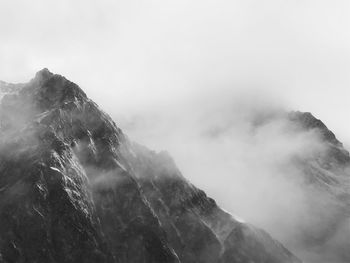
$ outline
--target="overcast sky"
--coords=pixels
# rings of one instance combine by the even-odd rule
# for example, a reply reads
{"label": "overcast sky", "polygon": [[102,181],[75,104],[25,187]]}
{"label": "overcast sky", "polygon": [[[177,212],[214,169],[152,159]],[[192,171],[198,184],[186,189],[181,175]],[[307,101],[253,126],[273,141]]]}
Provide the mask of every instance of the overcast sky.
{"label": "overcast sky", "polygon": [[291,108],[312,112],[326,122],[342,140],[350,141],[350,127],[348,123],[350,90],[350,2],[346,0],[270,0],[266,1],[254,0],[195,0],[159,1],[113,0],[62,0],[58,1],[44,0],[0,0],[0,79],[10,82],[28,81],[37,70],[47,66],[53,72],[62,74],[81,85],[91,97],[100,103],[107,111],[116,106],[130,111],[186,98],[211,91],[251,89],[274,95],[289,104]]}
{"label": "overcast sky", "polygon": [[[250,136],[250,114],[268,106],[311,112],[323,121],[349,148],[350,144],[350,1],[342,0],[154,0],[0,0],[0,79],[9,82],[26,82],[34,76],[35,72],[45,67],[77,83],[94,100],[115,119],[116,123],[128,133],[131,138],[157,150],[168,149],[186,177],[205,190],[226,208],[263,227],[282,240],[283,236],[276,225],[283,229],[293,229],[290,213],[298,215],[304,211],[302,206],[308,198],[298,188],[281,178],[280,174],[294,175],[295,171],[288,166],[278,170],[288,156],[309,154],[310,149],[317,150],[318,143],[310,133],[292,136],[284,134],[285,127],[277,122],[259,130],[254,136]],[[262,195],[266,202],[261,203]]]}
{"label": "overcast sky", "polygon": [[266,1],[254,0],[195,0],[159,1],[113,0],[62,0],[58,1],[44,0],[0,0],[0,79],[10,82],[28,81],[37,70],[47,66],[53,72],[62,74],[81,85],[91,97],[100,103],[108,111],[117,105],[122,109],[137,110],[143,107],[180,100],[211,91],[251,89],[274,95],[292,108],[312,112],[332,128],[343,141],[350,141],[350,127],[348,123],[350,90],[350,2],[346,0],[270,0]]}

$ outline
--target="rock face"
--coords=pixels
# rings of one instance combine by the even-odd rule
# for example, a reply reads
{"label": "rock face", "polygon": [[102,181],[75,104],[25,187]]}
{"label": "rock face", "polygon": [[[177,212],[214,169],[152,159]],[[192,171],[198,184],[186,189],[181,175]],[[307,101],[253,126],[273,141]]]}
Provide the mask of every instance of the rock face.
{"label": "rock face", "polygon": [[43,69],[30,82],[14,89],[1,89],[4,95],[0,107],[0,262],[59,262],[178,263],[227,263],[231,262],[282,263],[301,262],[297,258],[265,232],[250,225],[240,222],[216,205],[215,201],[185,179],[167,153],[156,153],[130,141],[108,116],[75,84],[61,76]]}
{"label": "rock face", "polygon": [[306,159],[295,158],[294,163],[302,176],[304,181],[303,187],[306,193],[309,193],[308,206],[308,214],[304,217],[308,219],[304,227],[297,236],[298,246],[306,250],[312,251],[320,257],[312,262],[332,262],[337,263],[350,262],[350,254],[349,250],[350,244],[350,160],[349,152],[343,146],[336,137],[326,126],[322,121],[316,118],[311,113],[293,112],[288,114],[288,118],[294,125],[298,129],[316,132],[322,145],[322,150],[317,152]]}
{"label": "rock face", "polygon": [[[288,234],[284,234],[281,240],[286,246],[294,251],[306,262],[315,263],[341,263],[350,262],[350,159],[349,153],[342,144],[323,122],[308,112],[290,112],[274,111],[269,114],[260,116],[255,120],[254,125],[263,127],[275,123],[282,123],[282,134],[288,134],[287,138],[303,136],[303,143],[308,147],[303,146],[302,150],[293,151],[281,159],[280,163],[276,162],[273,164],[285,167],[279,171],[279,175],[298,189],[298,194],[302,197],[302,201],[297,201],[293,204],[302,208],[295,210],[296,214],[289,225]],[[286,207],[292,207],[293,203],[284,203]],[[287,214],[282,217],[287,220],[292,216]],[[270,228],[271,234],[274,231]],[[277,232],[273,233],[278,236]]]}

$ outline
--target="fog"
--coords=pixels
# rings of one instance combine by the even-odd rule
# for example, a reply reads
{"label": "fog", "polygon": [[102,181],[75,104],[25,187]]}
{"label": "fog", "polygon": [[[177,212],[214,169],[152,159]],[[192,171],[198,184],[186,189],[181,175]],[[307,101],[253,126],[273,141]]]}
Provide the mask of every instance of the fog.
{"label": "fog", "polygon": [[328,123],[345,142],[349,143],[350,128],[343,124],[347,118],[350,79],[348,73],[350,66],[349,2],[344,0],[335,1],[325,0],[287,1],[228,0],[155,1],[136,0],[68,1],[36,0],[32,1],[16,0],[5,0],[0,2],[0,73],[1,79],[10,82],[20,82],[29,80],[37,70],[46,67],[52,71],[60,73],[80,84],[84,90],[108,111],[142,111],[155,104],[160,105],[196,96],[209,90],[219,93],[224,89],[256,89],[274,94],[276,98],[289,101],[294,109],[313,112]]}
{"label": "fog", "polygon": [[[229,94],[205,96],[194,100],[152,111],[146,112],[131,119],[123,116],[114,116],[120,120],[121,125],[131,138],[159,151],[165,147],[174,158],[184,175],[214,198],[224,208],[239,218],[266,230],[308,262],[340,262],[336,257],[329,260],[319,247],[313,247],[314,252],[310,252],[306,247],[308,237],[321,238],[327,226],[337,212],[338,206],[325,190],[307,184],[308,174],[294,160],[311,160],[326,153],[327,147],[317,130],[309,130],[299,129],[297,124],[290,122],[286,116],[288,111],[265,95],[254,93],[257,97],[243,92],[239,94]],[[348,235],[348,228],[341,233]]]}
{"label": "fog", "polygon": [[6,0],[0,2],[0,79],[9,82],[24,82],[32,78],[37,70],[47,67],[53,72],[61,74],[80,85],[92,99],[111,115],[118,125],[134,140],[156,150],[166,150],[172,155],[185,177],[204,190],[226,209],[247,221],[264,228],[277,238],[292,245],[294,230],[299,228],[299,217],[308,225],[315,225],[308,215],[310,194],[316,200],[319,196],[300,187],[300,171],[289,161],[296,156],[304,158],[322,151],[324,146],[316,133],[295,131],[288,122],[276,115],[293,110],[309,111],[322,120],[346,146],[350,145],[350,127],[348,123],[350,88],[349,70],[350,66],[350,1],[311,0],[301,1],[252,0],[244,1],[172,1],[113,0],[91,1]]}

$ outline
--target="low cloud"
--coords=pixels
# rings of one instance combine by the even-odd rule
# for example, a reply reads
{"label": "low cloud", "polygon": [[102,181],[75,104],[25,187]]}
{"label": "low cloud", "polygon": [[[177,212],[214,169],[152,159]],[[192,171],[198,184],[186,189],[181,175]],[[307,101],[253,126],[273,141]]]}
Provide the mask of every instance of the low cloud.
{"label": "low cloud", "polygon": [[[306,262],[321,262],[316,253],[303,245],[309,241],[305,239],[305,233],[321,239],[327,224],[331,221],[338,208],[326,192],[308,183],[308,178],[298,162],[312,159],[325,153],[328,147],[322,140],[320,134],[314,130],[306,131],[287,118],[288,111],[281,106],[283,103],[258,93],[254,95],[243,92],[239,94],[227,94],[223,96],[212,94],[184,102],[165,108],[155,108],[131,116],[125,115],[114,115],[117,122],[132,139],[158,150],[167,149],[174,158],[183,174],[199,187],[207,191],[210,196],[214,197],[223,208],[251,223],[266,230],[297,254],[302,255]],[[338,240],[335,233],[334,238]]]}

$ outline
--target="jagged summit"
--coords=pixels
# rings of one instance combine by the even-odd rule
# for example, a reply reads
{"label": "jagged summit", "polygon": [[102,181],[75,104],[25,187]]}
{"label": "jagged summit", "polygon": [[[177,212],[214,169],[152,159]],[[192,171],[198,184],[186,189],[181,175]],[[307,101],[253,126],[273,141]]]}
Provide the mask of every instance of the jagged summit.
{"label": "jagged summit", "polygon": [[55,75],[54,73],[50,72],[47,68],[43,68],[37,72],[36,73],[33,79],[31,79],[27,85],[27,86],[31,85],[36,86],[42,85],[41,84],[46,81],[50,78]]}
{"label": "jagged summit", "polygon": [[36,72],[36,73],[33,79],[32,79],[27,83],[9,83],[5,81],[0,80],[0,89],[3,89],[18,86],[22,87],[27,86],[31,83],[38,85],[43,82],[45,81],[54,75],[54,73],[50,72],[49,69],[45,68],[44,68]]}
{"label": "jagged summit", "polygon": [[72,82],[66,79],[64,76],[50,72],[46,67],[36,73],[35,77],[25,85],[21,90],[21,96],[26,96],[31,98],[31,99],[37,107],[44,111],[50,109],[64,106],[72,107],[73,105],[78,106],[78,104],[83,103],[87,98],[85,93],[79,86]]}
{"label": "jagged summit", "polygon": [[294,111],[289,113],[289,116],[291,120],[296,121],[304,127],[302,128],[309,129],[317,129],[321,131],[322,131],[323,138],[331,143],[336,144],[334,145],[342,146],[341,142],[337,139],[333,132],[329,130],[325,124],[320,120],[315,117],[312,113],[308,112],[307,112]]}
{"label": "jagged summit", "polygon": [[344,148],[342,143],[337,139],[334,133],[330,130],[328,128],[322,121],[318,119],[310,112],[305,112],[295,111],[289,113],[288,116],[289,120],[298,125],[304,130],[312,130],[317,132],[322,140],[327,143],[326,146],[328,149],[327,153],[327,157],[322,160],[328,162],[327,166],[335,166],[340,167],[344,166],[346,167],[350,165],[350,155],[348,151]]}
{"label": "jagged summit", "polygon": [[35,74],[35,78],[34,79],[40,80],[44,80],[49,78],[50,77],[54,75],[52,72],[50,72],[48,68],[44,68],[42,69]]}

